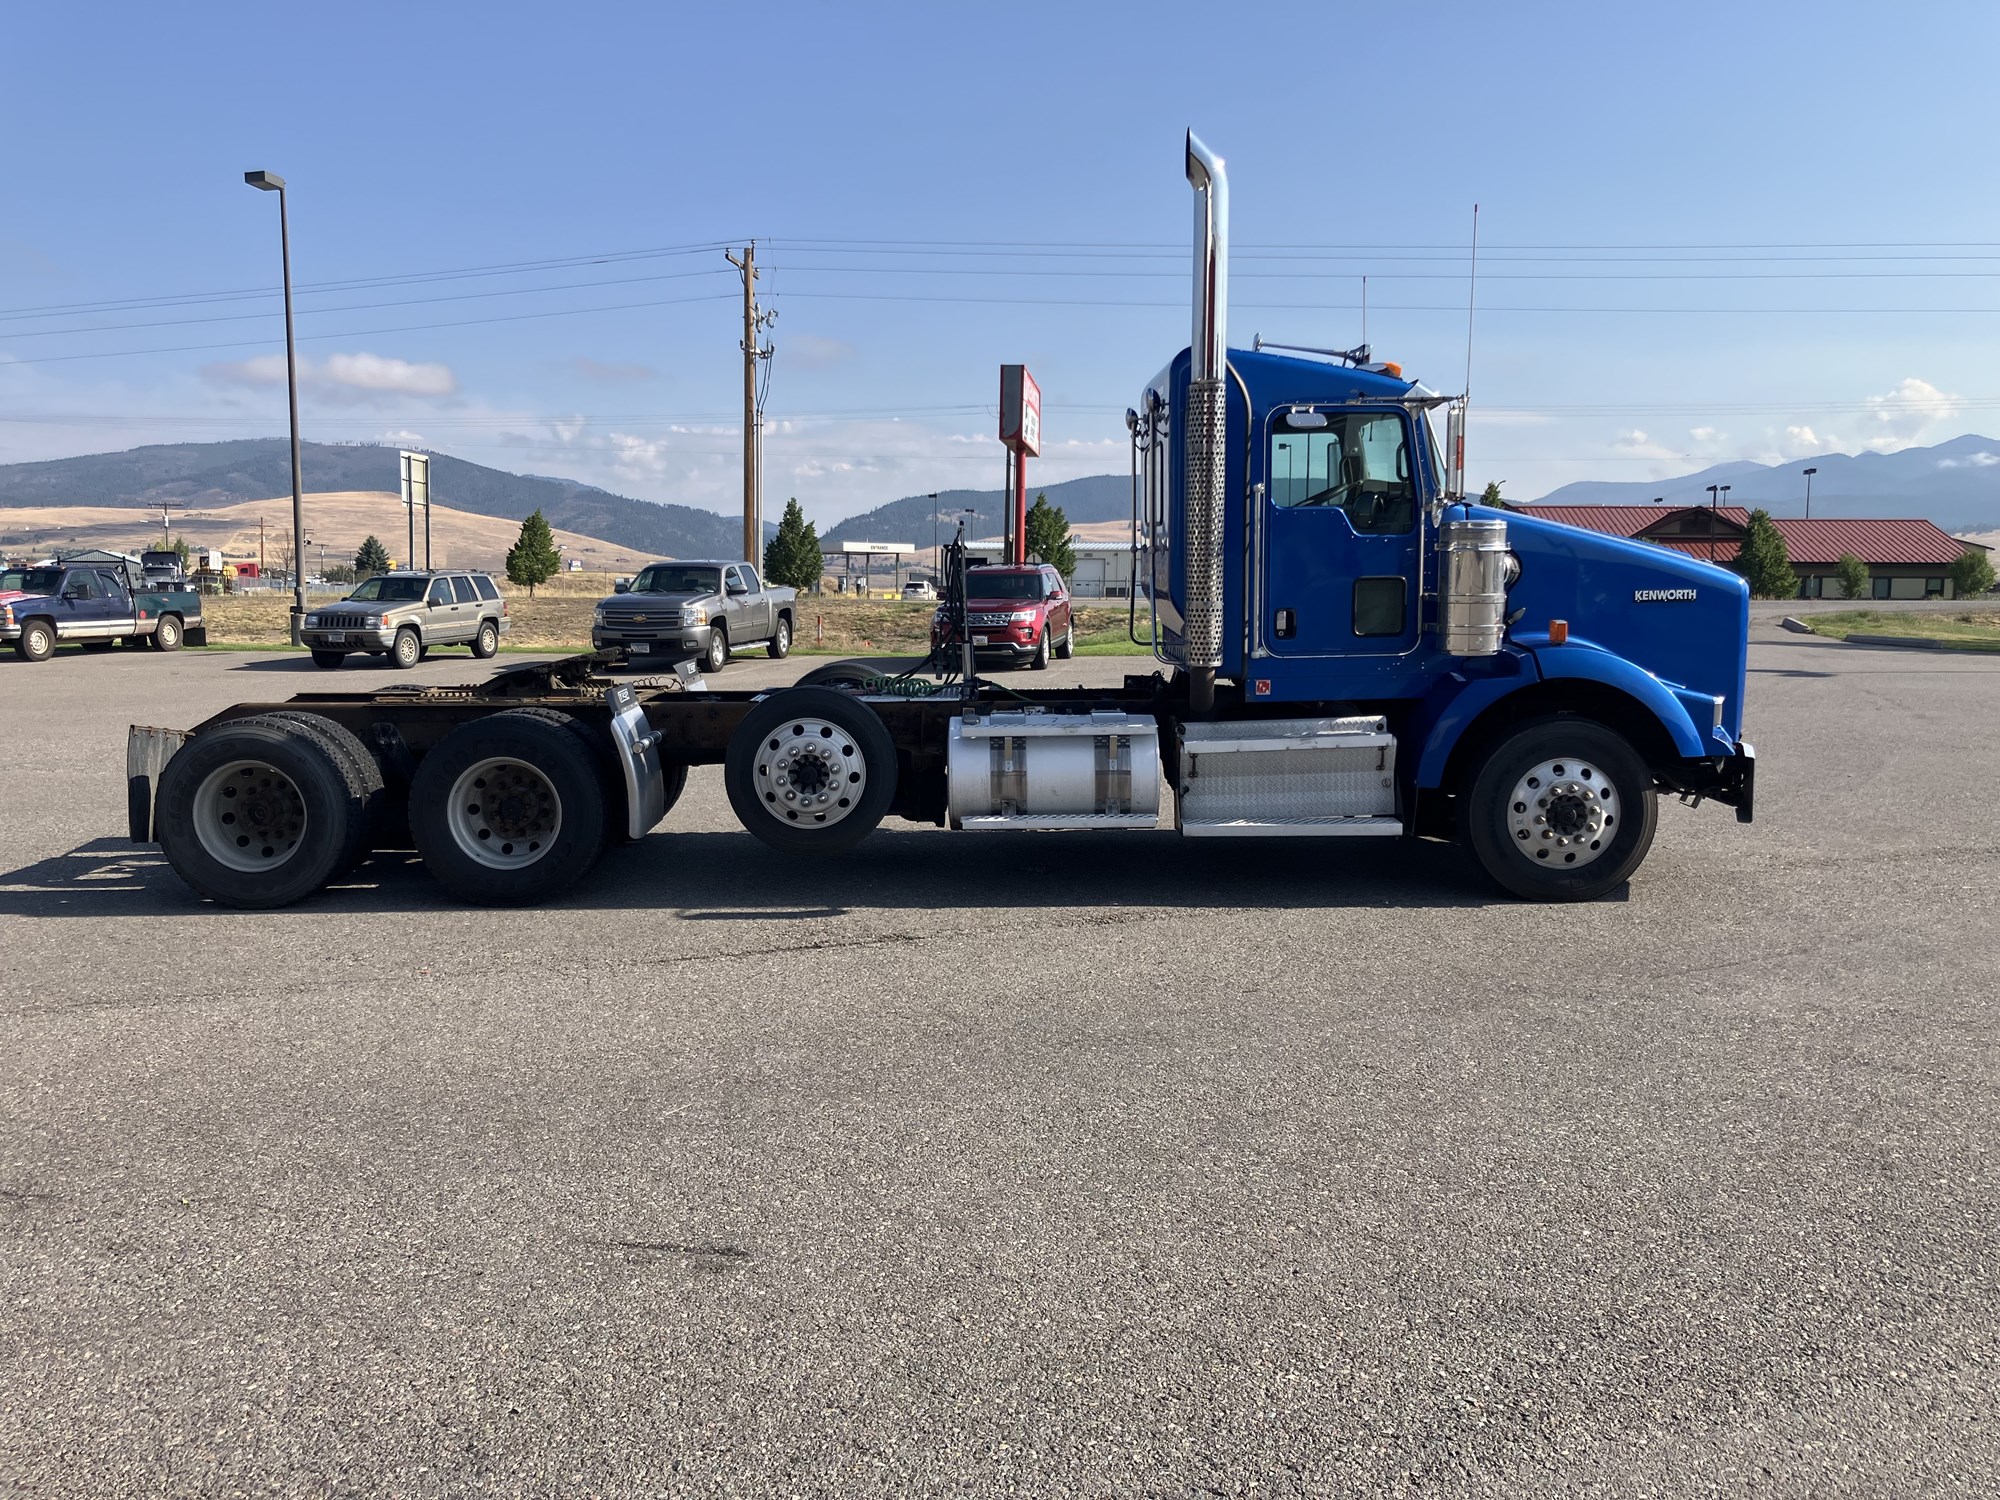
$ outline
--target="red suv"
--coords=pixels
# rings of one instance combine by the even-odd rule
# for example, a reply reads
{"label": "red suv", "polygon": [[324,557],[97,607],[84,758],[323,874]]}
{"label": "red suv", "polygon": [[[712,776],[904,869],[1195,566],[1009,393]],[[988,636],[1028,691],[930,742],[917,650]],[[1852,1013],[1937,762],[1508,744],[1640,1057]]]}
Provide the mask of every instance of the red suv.
{"label": "red suv", "polygon": [[[1052,658],[1069,658],[1073,652],[1074,636],[1070,599],[1062,577],[1053,566],[1033,564],[1014,566],[986,566],[967,569],[966,625],[978,658],[1006,658],[1013,666],[1029,662],[1037,669],[1046,669]],[[947,626],[941,609],[932,622],[932,649],[944,643]]]}

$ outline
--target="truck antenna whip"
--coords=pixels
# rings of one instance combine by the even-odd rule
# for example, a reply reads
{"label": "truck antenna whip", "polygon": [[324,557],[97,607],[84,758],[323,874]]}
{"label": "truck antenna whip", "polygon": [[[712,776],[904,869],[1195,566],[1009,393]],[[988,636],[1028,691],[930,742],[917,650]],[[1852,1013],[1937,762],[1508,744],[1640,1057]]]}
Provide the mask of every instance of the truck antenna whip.
{"label": "truck antenna whip", "polygon": [[1473,206],[1472,223],[1471,254],[1468,289],[1468,322],[1466,368],[1463,399],[1469,403],[1470,381],[1472,362],[1474,315],[1476,304],[1476,276],[1479,206],[1476,202]]}
{"label": "truck antenna whip", "polygon": [[1367,347],[1369,342],[1367,329],[1368,297],[1368,277],[1364,274],[1361,278],[1361,316],[1362,346]]}

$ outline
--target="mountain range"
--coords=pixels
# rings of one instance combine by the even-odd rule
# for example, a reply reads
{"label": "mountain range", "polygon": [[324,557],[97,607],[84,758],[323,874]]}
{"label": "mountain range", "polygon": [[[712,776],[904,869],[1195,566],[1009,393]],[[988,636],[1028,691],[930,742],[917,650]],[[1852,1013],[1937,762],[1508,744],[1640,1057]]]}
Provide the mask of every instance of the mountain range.
{"label": "mountain range", "polygon": [[[948,540],[956,527],[959,512],[969,509],[976,513],[967,520],[967,538],[989,539],[1002,534],[1008,497],[1002,490],[957,489],[899,499],[843,521],[819,533],[822,545],[832,551],[845,542],[907,542],[927,551],[935,540]],[[1130,477],[1106,474],[1029,487],[1028,500],[1031,506],[1037,496],[1045,494],[1050,504],[1063,510],[1071,526],[1114,520],[1130,520]]]}
{"label": "mountain range", "polygon": [[[8,507],[93,506],[173,507],[196,510],[290,494],[290,443],[279,438],[148,446],[122,452],[0,466],[0,521]],[[633,499],[571,480],[514,474],[436,452],[431,463],[432,494],[438,505],[517,522],[538,508],[555,528],[602,538],[643,553],[671,556],[735,556],[741,547],[741,520],[694,507]],[[400,492],[399,449],[381,446],[304,444],[300,463],[308,492]]]}
{"label": "mountain range", "polygon": [[1921,517],[1950,532],[1985,532],[2000,528],[2000,441],[1969,433],[1931,447],[1913,447],[1891,453],[1827,454],[1776,465],[1739,461],[1723,463],[1676,479],[1640,481],[1578,481],[1549,492],[1538,503],[1581,504],[1645,504],[1660,496],[1672,504],[1708,504],[1707,485],[1731,485],[1728,504],[1769,510],[1774,516],[1795,517],[1804,514],[1805,468],[1816,468],[1812,481],[1812,515],[1817,518]]}

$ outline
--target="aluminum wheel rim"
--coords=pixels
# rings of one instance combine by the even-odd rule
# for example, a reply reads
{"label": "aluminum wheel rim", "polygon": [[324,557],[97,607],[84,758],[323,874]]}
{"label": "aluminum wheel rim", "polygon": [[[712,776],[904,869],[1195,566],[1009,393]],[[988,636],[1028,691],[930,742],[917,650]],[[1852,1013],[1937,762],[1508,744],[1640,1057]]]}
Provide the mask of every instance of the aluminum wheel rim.
{"label": "aluminum wheel rim", "polygon": [[496,870],[520,869],[546,856],[562,828],[562,798],[549,778],[537,767],[513,758],[495,757],[479,761],[462,772],[452,785],[447,818],[454,842],[467,857],[483,867]]}
{"label": "aluminum wheel rim", "polygon": [[213,860],[234,872],[251,873],[275,870],[297,853],[310,822],[300,789],[284,771],[264,761],[236,760],[211,771],[197,789],[193,804],[193,824],[200,845]]}
{"label": "aluminum wheel rim", "polygon": [[1522,856],[1538,866],[1574,869],[1595,863],[1614,842],[1622,809],[1613,781],[1591,762],[1575,758],[1552,758],[1531,768],[1518,781],[1508,801],[1509,835]]}
{"label": "aluminum wheel rim", "polygon": [[839,726],[814,717],[787,720],[762,737],[754,757],[753,772],[758,796],[769,813],[783,823],[822,828],[836,824],[851,814],[867,790],[868,774],[865,760],[852,735]]}
{"label": "aluminum wheel rim", "polygon": [[398,661],[416,662],[421,656],[421,644],[414,635],[399,634],[392,648]]}

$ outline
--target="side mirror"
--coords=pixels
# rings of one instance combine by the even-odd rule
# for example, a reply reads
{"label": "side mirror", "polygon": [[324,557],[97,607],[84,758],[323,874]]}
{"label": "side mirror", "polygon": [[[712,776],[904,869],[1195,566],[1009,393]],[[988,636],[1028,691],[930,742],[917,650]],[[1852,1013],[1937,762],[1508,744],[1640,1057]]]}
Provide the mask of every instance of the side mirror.
{"label": "side mirror", "polygon": [[747,586],[739,580],[731,580],[726,586],[727,593],[731,595],[741,595],[749,592]]}
{"label": "side mirror", "polygon": [[629,584],[623,580],[619,580],[614,583],[614,593],[619,594],[626,594],[629,590]]}
{"label": "side mirror", "polygon": [[80,586],[71,586],[64,589],[61,596],[65,601],[72,601],[81,600],[87,597],[85,590]]}

